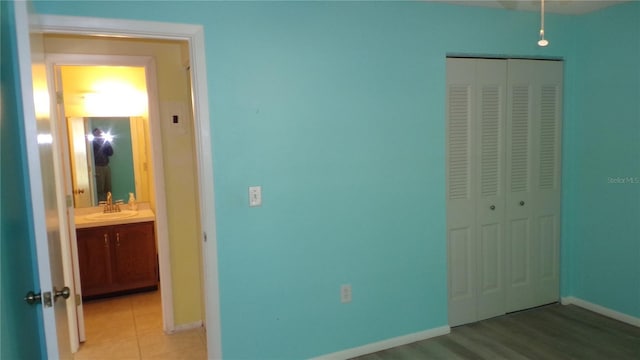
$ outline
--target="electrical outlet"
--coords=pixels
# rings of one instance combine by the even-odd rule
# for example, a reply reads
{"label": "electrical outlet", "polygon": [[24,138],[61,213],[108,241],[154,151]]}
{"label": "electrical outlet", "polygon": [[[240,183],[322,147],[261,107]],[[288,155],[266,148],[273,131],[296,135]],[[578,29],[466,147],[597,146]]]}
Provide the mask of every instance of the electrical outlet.
{"label": "electrical outlet", "polygon": [[351,284],[345,284],[341,285],[340,293],[341,303],[350,303],[352,300],[352,289]]}

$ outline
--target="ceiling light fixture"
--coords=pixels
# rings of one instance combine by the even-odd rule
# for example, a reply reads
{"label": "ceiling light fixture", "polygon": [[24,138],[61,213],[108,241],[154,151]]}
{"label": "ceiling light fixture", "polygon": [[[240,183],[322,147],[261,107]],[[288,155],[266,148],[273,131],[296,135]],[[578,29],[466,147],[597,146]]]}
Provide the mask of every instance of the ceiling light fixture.
{"label": "ceiling light fixture", "polygon": [[543,47],[545,47],[549,45],[549,41],[545,39],[544,34],[544,6],[545,0],[541,0],[541,25],[539,34],[540,38],[538,42],[537,41],[538,46]]}

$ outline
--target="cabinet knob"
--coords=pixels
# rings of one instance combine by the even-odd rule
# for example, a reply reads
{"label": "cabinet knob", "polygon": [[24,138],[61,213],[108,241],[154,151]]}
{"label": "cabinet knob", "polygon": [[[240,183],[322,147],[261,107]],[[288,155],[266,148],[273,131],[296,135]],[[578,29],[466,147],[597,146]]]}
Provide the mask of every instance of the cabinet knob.
{"label": "cabinet knob", "polygon": [[108,235],[106,234],[104,234],[104,246],[107,247],[108,247]]}
{"label": "cabinet knob", "polygon": [[525,204],[525,202],[524,201],[520,201],[519,204],[520,206],[524,206]]}
{"label": "cabinet knob", "polygon": [[116,233],[116,244],[119,248],[120,244],[120,240],[119,233]]}
{"label": "cabinet knob", "polygon": [[495,208],[495,205],[491,205],[490,208],[491,210],[495,210],[496,206]]}

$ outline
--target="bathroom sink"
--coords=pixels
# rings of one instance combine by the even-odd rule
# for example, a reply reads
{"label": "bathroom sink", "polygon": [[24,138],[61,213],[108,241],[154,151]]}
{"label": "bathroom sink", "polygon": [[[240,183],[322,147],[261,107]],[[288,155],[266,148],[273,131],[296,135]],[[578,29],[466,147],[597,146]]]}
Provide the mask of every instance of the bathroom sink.
{"label": "bathroom sink", "polygon": [[85,216],[85,219],[90,220],[115,220],[124,219],[136,216],[138,213],[138,211],[130,210],[123,210],[119,212],[103,213],[96,213],[90,214]]}

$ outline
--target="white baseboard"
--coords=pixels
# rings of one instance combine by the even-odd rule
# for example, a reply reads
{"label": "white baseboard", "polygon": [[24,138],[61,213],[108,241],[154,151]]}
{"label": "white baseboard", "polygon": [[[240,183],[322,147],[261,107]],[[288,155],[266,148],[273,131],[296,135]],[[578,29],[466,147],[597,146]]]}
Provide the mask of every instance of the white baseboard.
{"label": "white baseboard", "polygon": [[613,319],[638,327],[640,327],[640,318],[639,318],[626,314],[586,301],[575,297],[569,296],[571,297],[561,297],[561,305],[575,305]]}
{"label": "white baseboard", "polygon": [[168,334],[171,334],[179,332],[186,331],[194,329],[203,327],[203,321],[201,320],[196,322],[175,326],[173,329],[167,331]]}
{"label": "white baseboard", "polygon": [[373,343],[320,356],[312,359],[313,360],[338,360],[347,359],[364,355],[415,342],[438,336],[445,335],[450,333],[450,326],[443,326],[441,327],[435,328],[415,333],[389,339]]}

